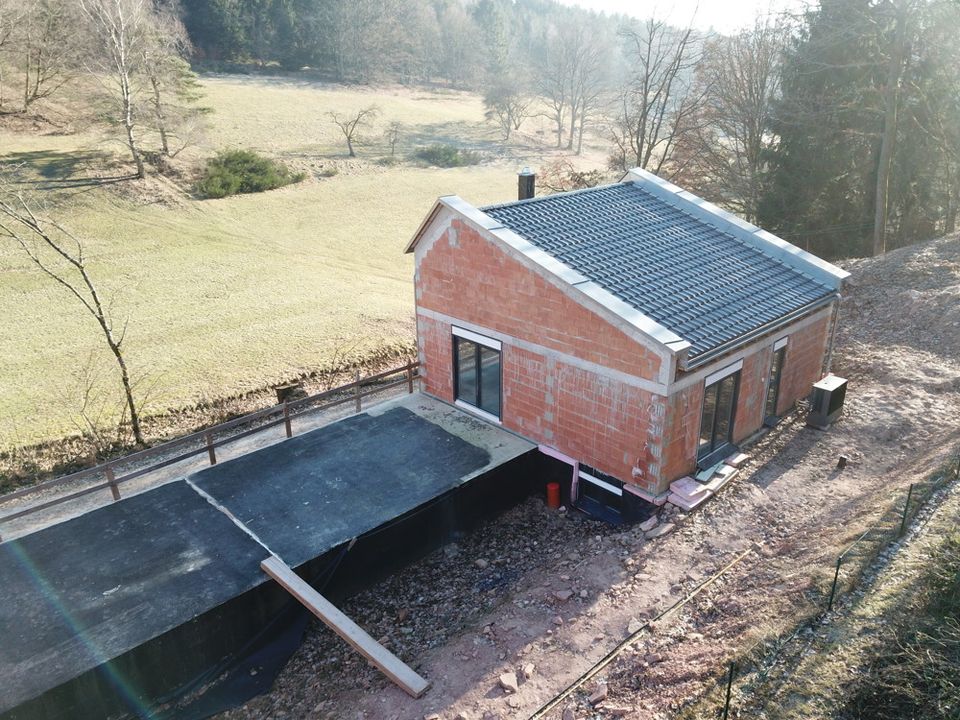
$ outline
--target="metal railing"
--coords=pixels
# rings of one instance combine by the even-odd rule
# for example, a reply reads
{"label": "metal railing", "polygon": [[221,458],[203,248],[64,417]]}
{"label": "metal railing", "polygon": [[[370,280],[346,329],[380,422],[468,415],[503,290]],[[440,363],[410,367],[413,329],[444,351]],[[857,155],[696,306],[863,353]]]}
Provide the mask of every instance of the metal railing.
{"label": "metal railing", "polygon": [[[102,478],[102,482],[75,490],[40,503],[0,516],[0,524],[54,507],[96,492],[110,490],[114,502],[121,499],[120,485],[142,476],[196,456],[206,454],[211,466],[217,463],[217,448],[284,424],[286,438],[293,437],[292,418],[350,403],[354,403],[356,412],[362,412],[362,399],[405,384],[409,393],[413,393],[419,368],[419,362],[411,362],[403,366],[362,378],[358,370],[355,381],[306,397],[281,403],[127,455],[90,468],[13,491],[0,497],[0,506],[28,496],[91,478]],[[251,424],[255,426],[221,437],[223,433]],[[141,463],[160,456],[164,458],[147,465]]]}

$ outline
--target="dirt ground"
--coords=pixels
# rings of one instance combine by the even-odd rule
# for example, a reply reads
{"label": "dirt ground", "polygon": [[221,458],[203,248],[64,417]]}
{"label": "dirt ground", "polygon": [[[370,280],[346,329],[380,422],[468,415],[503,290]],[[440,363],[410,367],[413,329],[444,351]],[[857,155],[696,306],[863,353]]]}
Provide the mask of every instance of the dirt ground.
{"label": "dirt ground", "polygon": [[[823,600],[836,553],[902,498],[909,483],[928,477],[960,443],[960,239],[954,236],[848,264],[853,274],[845,300],[833,371],[851,380],[844,417],[827,433],[805,428],[801,412],[788,418],[748,450],[751,456],[737,480],[694,514],[669,517],[676,529],[655,540],[646,540],[638,529],[613,528],[574,514],[550,514],[536,498],[348,602],[343,609],[434,683],[421,700],[412,700],[349,651],[323,626],[312,625],[302,646],[270,692],[227,714],[224,718],[357,718],[411,720],[437,715],[442,719],[529,718],[641,624],[678,600],[744,550],[755,550],[679,612],[656,624],[599,675],[545,717],[565,720],[600,717],[670,718],[716,688],[727,660],[762,637],[780,635]],[[518,692],[505,692],[499,683],[503,673],[517,673]],[[608,697],[591,705],[588,696],[598,690]],[[841,453],[851,458],[844,471],[836,468]]]}

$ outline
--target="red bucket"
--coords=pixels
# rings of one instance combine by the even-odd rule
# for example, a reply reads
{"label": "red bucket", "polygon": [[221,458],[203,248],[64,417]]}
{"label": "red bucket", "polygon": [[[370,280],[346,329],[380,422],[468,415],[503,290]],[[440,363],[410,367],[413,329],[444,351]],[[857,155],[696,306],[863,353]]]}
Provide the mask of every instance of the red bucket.
{"label": "red bucket", "polygon": [[560,485],[558,482],[551,482],[546,485],[547,495],[547,504],[550,509],[559,509],[561,504]]}

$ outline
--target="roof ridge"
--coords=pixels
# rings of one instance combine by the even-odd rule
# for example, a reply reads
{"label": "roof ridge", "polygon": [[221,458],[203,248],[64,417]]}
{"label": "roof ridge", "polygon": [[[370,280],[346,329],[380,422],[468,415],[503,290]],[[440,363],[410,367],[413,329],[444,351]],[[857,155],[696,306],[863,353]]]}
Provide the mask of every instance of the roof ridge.
{"label": "roof ridge", "polygon": [[499,203],[483,206],[478,209],[484,212],[505,208],[536,203],[559,198],[573,196],[626,185],[631,184],[631,182],[618,181],[589,187],[557,192],[546,195],[537,196],[530,198]]}

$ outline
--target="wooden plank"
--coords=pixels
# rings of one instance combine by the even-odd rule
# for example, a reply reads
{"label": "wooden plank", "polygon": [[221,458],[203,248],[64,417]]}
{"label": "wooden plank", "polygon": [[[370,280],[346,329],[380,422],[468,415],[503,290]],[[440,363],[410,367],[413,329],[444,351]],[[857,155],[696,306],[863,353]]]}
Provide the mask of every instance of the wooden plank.
{"label": "wooden plank", "polygon": [[431,685],[398,658],[377,642],[373,638],[315,590],[276,556],[271,556],[261,562],[261,568],[323,622],[394,682],[414,698],[420,698]]}

